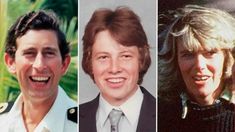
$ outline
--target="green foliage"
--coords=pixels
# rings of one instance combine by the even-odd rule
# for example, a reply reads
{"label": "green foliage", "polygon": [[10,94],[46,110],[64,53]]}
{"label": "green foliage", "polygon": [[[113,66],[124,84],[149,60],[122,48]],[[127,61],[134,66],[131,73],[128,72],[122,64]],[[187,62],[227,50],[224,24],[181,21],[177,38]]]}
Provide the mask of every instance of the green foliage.
{"label": "green foliage", "polygon": [[78,0],[43,0],[45,1],[41,2],[42,3],[40,7],[40,9],[50,9],[54,11],[55,11],[56,14],[61,17],[61,19],[67,20],[68,22],[72,20],[70,19],[74,19],[72,18],[78,16]]}
{"label": "green foliage", "polygon": [[11,90],[15,90],[18,91],[18,87],[19,87],[17,82],[15,78],[11,75],[10,74],[7,70],[7,68],[3,65],[5,65],[3,60],[4,58],[4,45],[7,31],[8,27],[8,22],[7,5],[8,4],[7,1],[3,0],[4,1],[0,1],[0,22],[1,20],[0,28],[1,32],[0,33],[0,59],[3,61],[0,61],[0,66],[1,64],[0,71],[0,90],[0,102],[8,100],[10,96]]}
{"label": "green foliage", "polygon": [[[60,84],[65,90],[68,95],[75,100],[77,99],[77,71],[78,63],[77,65],[78,60],[77,41],[78,43],[77,34],[77,3],[75,4],[73,3],[78,1],[76,0],[46,0],[0,0],[0,22],[1,20],[0,28],[1,32],[0,33],[0,66],[1,64],[0,71],[0,102],[10,101],[15,100],[20,92],[18,83],[15,77],[10,74],[7,70],[6,66],[4,66],[4,45],[8,27],[14,23],[18,17],[28,12],[33,10],[46,9],[50,9],[56,12],[61,20],[61,27],[62,31],[66,34],[67,39],[70,43],[71,49],[71,57],[72,55],[71,63],[68,70],[66,75],[61,79]],[[57,8],[55,7],[61,5]],[[76,10],[76,12],[73,11]]]}
{"label": "green foliage", "polygon": [[66,38],[69,43],[70,43],[71,55],[71,63],[68,70],[66,75],[62,78],[60,84],[67,92],[70,97],[76,100],[77,100],[77,89],[78,83],[77,85],[78,80],[77,76],[78,62],[78,49],[77,45],[78,39],[77,40],[78,33],[77,35],[76,25],[77,19],[75,16],[70,22],[68,25],[67,21],[61,22],[62,23],[61,26],[62,32],[63,30],[66,35]]}
{"label": "green foliage", "polygon": [[78,87],[77,81],[78,83],[77,78],[77,57],[72,57],[72,60],[66,75],[62,77],[61,82],[60,80],[60,84],[71,98],[75,100],[77,100],[77,85]]}
{"label": "green foliage", "polygon": [[[5,33],[7,29],[7,23],[6,18],[7,14],[6,9],[7,11],[7,2],[5,1],[0,1],[0,22],[1,20],[0,28],[0,32],[1,30],[0,35],[0,58],[4,59],[3,58],[4,54],[4,44],[6,33]],[[6,67],[5,69],[3,61],[0,61],[0,83],[1,81],[0,86],[0,100],[5,100],[7,97],[7,89],[5,89],[3,88],[6,77],[7,72],[6,71]]]}

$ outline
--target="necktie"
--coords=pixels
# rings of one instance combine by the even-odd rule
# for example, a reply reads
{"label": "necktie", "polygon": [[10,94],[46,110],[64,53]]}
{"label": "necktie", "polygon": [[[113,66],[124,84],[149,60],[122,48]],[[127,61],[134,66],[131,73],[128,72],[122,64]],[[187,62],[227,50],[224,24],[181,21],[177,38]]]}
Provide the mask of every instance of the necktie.
{"label": "necktie", "polygon": [[122,115],[122,111],[113,109],[110,113],[109,116],[109,118],[111,126],[111,132],[118,132],[118,124]]}

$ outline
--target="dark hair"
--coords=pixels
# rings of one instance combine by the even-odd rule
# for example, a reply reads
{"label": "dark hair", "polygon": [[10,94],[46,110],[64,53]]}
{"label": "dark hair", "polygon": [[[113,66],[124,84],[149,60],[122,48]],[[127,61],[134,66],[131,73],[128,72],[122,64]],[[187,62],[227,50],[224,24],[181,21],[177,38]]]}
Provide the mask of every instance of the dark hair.
{"label": "dark hair", "polygon": [[140,56],[139,62],[140,66],[139,77],[138,84],[141,84],[143,80],[144,75],[147,71],[151,63],[151,60],[149,50],[149,46],[148,44],[146,35],[140,22],[140,20],[138,16],[132,11],[129,8],[125,7],[119,7],[114,11],[113,11],[109,9],[102,9],[96,10],[93,14],[91,18],[86,26],[85,31],[83,38],[83,53],[82,66],[85,72],[90,75],[90,76],[94,81],[94,78],[92,72],[91,58],[92,56],[92,47],[94,43],[96,35],[100,32],[106,30],[110,31],[109,32],[116,41],[124,46],[137,46]]}
{"label": "dark hair", "polygon": [[42,29],[46,30],[50,30],[55,31],[56,35],[57,35],[58,43],[60,51],[62,58],[62,60],[64,60],[67,53],[68,54],[70,52],[69,45],[64,34],[60,29],[59,27],[59,23],[54,13],[40,10],[40,11],[35,12],[35,11],[30,12],[18,18],[16,21],[10,28],[7,35],[5,47],[5,52],[7,53],[13,58],[15,57],[15,53],[17,49],[16,39],[19,37],[23,36],[28,30],[42,30]]}

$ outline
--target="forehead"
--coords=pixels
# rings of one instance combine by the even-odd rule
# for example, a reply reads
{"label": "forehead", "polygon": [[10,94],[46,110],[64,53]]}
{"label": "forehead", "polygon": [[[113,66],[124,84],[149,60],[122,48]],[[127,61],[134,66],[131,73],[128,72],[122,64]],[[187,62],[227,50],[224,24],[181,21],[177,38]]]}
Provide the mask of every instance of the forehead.
{"label": "forehead", "polygon": [[92,47],[92,52],[98,52],[107,51],[111,52],[128,51],[137,51],[138,53],[138,49],[137,46],[126,46],[116,41],[111,35],[108,30],[107,30],[99,32],[97,35],[96,35],[94,43]]}
{"label": "forehead", "polygon": [[200,38],[192,38],[188,40],[182,37],[181,38],[177,38],[176,43],[177,50],[180,51],[184,50],[192,52],[206,51],[219,50],[225,48],[219,44],[219,42],[213,39],[209,39],[205,40]]}
{"label": "forehead", "polygon": [[57,36],[55,31],[49,30],[28,30],[23,36],[19,37],[16,39],[17,49],[21,49],[32,48],[32,47],[37,48],[49,47],[54,48],[59,48]]}

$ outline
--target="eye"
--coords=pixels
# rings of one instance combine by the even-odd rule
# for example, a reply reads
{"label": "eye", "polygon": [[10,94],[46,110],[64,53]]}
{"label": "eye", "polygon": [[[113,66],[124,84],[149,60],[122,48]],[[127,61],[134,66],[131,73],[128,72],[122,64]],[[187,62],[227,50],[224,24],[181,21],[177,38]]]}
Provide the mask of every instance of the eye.
{"label": "eye", "polygon": [[31,51],[26,51],[22,53],[24,54],[23,55],[27,57],[31,57],[37,54],[35,53],[37,52]]}
{"label": "eye", "polygon": [[214,55],[219,51],[208,51],[204,53],[203,53],[205,57],[213,57],[213,55]]}
{"label": "eye", "polygon": [[187,51],[189,52],[184,52],[180,54],[180,56],[181,58],[190,59],[194,57],[194,53],[192,52],[191,52]]}
{"label": "eye", "polygon": [[126,60],[127,59],[131,59],[132,57],[132,55],[128,54],[123,54],[121,57]]}
{"label": "eye", "polygon": [[46,51],[44,54],[49,57],[55,56],[56,55],[55,52],[51,51]]}
{"label": "eye", "polygon": [[103,60],[107,60],[108,58],[108,56],[106,55],[100,55],[102,56],[98,56],[97,59],[103,61]]}
{"label": "eye", "polygon": [[43,50],[42,53],[44,57],[49,57],[49,58],[53,57],[57,55],[57,50],[51,48],[47,48]]}

